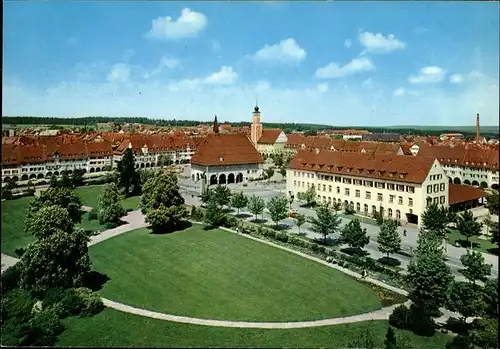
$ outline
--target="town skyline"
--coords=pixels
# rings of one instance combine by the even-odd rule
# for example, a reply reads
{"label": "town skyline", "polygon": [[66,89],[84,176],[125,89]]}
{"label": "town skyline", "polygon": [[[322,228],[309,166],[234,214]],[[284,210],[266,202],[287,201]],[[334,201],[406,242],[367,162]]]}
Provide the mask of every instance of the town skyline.
{"label": "town skyline", "polygon": [[[475,114],[481,114],[481,125],[497,125],[499,109],[498,87],[498,17],[488,3],[364,3],[362,9],[355,3],[195,3],[187,5],[180,3],[29,3],[5,2],[4,45],[3,115],[25,115],[71,117],[87,115],[128,116],[144,116],[154,119],[208,120],[216,113],[221,121],[236,122],[249,120],[256,97],[261,108],[263,123],[312,123],[343,126],[433,125],[438,126],[473,125]],[[57,11],[61,15],[48,22],[43,19]]]}

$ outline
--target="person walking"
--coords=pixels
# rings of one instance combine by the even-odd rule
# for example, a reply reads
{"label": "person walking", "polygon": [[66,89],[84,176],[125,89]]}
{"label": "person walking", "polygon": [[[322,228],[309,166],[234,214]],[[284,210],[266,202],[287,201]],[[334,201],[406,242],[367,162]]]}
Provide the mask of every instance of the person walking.
{"label": "person walking", "polygon": [[407,231],[408,230],[404,229],[403,234],[404,238],[405,237],[407,236]]}

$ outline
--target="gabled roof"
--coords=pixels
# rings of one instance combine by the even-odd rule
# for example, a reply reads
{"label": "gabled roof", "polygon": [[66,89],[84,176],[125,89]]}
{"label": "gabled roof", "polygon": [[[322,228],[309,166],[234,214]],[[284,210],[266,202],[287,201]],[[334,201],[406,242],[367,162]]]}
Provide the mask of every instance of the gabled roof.
{"label": "gabled roof", "polygon": [[260,138],[257,143],[260,144],[274,144],[277,140],[282,131],[281,129],[262,129],[262,134]]}
{"label": "gabled roof", "polygon": [[435,160],[436,159],[400,156],[390,154],[378,154],[333,152],[325,150],[315,151],[304,150],[297,153],[290,163],[289,168],[297,170],[315,171],[323,173],[340,174],[346,174],[356,177],[379,179],[420,184],[424,182]]}
{"label": "gabled roof", "polygon": [[485,192],[481,189],[470,186],[464,185],[460,185],[449,183],[449,203],[450,205],[481,198],[485,196]]}
{"label": "gabled roof", "polygon": [[264,162],[262,158],[246,135],[242,133],[235,133],[233,134],[209,134],[199,145],[195,154],[191,159],[191,163],[194,164],[206,166],[228,165],[245,164],[260,164]]}

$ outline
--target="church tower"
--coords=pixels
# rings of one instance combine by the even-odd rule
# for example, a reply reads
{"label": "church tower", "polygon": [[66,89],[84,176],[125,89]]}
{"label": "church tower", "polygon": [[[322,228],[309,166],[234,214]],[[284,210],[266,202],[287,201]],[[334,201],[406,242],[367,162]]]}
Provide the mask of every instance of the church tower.
{"label": "church tower", "polygon": [[219,127],[217,117],[217,116],[216,114],[214,119],[213,126],[213,133],[215,134],[219,134]]}
{"label": "church tower", "polygon": [[257,143],[261,137],[262,135],[262,129],[261,116],[258,105],[256,104],[253,111],[252,115],[251,136],[251,140],[253,144],[257,147]]}

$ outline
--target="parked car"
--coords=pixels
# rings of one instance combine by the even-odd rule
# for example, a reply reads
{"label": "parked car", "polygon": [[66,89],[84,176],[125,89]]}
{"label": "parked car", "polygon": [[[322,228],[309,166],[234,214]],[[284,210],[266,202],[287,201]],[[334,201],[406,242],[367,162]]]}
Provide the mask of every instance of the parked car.
{"label": "parked car", "polygon": [[289,213],[289,217],[294,218],[295,218],[297,214],[297,210],[293,209],[290,209]]}

